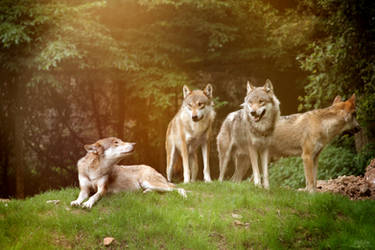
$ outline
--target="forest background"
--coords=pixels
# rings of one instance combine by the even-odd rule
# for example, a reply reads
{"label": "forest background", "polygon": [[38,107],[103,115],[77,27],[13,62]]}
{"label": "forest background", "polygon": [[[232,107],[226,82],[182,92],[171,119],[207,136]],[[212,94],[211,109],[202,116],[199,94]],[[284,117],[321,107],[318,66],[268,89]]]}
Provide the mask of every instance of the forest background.
{"label": "forest background", "polygon": [[[124,164],[146,163],[165,175],[165,134],[168,123],[178,110],[182,99],[183,84],[200,89],[210,82],[214,87],[215,106],[217,114],[212,140],[211,171],[214,178],[219,174],[215,138],[222,121],[229,112],[239,109],[246,92],[246,80],[261,86],[268,77],[273,83],[276,94],[280,98],[282,115],[329,106],[337,94],[347,98],[357,93],[357,117],[363,129],[357,136],[340,136],[330,146],[321,165],[329,167],[330,176],[323,170],[323,178],[341,174],[362,174],[369,159],[375,155],[375,2],[370,0],[287,0],[283,1],[269,0],[152,0],[92,0],[1,0],[0,8],[0,197],[24,197],[50,189],[78,185],[76,161],[85,154],[83,145],[94,142],[102,137],[113,136],[137,143],[136,154],[124,160]],[[277,175],[281,182],[289,177],[281,167]],[[283,163],[291,165],[292,172],[301,163],[290,160]]]}

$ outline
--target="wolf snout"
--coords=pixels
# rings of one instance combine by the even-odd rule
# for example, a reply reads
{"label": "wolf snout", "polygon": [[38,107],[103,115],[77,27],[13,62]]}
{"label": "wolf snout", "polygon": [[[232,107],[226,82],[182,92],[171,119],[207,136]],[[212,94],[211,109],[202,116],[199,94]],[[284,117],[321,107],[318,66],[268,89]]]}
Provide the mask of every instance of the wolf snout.
{"label": "wolf snout", "polygon": [[353,135],[361,131],[361,127],[359,126],[357,126],[349,130],[343,132],[344,136],[345,134],[349,135]]}
{"label": "wolf snout", "polygon": [[353,130],[353,132],[354,134],[360,132],[361,131],[361,127],[360,126],[356,126]]}
{"label": "wolf snout", "polygon": [[199,116],[197,115],[193,115],[192,118],[193,121],[196,122],[200,120]]}
{"label": "wolf snout", "polygon": [[258,111],[251,111],[250,113],[252,117],[253,117],[255,121],[259,121],[264,115],[265,113],[265,109],[263,109],[260,113],[258,109]]}

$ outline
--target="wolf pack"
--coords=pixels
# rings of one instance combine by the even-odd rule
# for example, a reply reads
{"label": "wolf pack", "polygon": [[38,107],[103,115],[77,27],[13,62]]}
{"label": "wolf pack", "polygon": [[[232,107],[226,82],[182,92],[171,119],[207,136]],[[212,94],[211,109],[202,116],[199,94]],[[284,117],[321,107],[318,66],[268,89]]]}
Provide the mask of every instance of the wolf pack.
{"label": "wolf pack", "polygon": [[[247,82],[247,91],[240,109],[227,115],[223,122],[216,138],[219,163],[219,182],[225,180],[228,164],[232,160],[234,164],[234,172],[231,180],[235,182],[242,182],[251,165],[253,185],[270,189],[268,169],[269,163],[282,157],[293,156],[301,156],[303,161],[306,185],[305,191],[314,192],[317,184],[318,158],[324,147],[338,135],[344,132],[356,133],[361,129],[356,119],[356,98],[354,93],[347,101],[337,96],[329,107],[286,116],[280,116],[280,103],[275,94],[272,82],[268,78],[263,86],[257,87]],[[213,96],[213,88],[210,83],[203,89],[190,90],[187,86],[183,86],[183,100],[180,109],[169,123],[166,134],[166,178],[152,167],[145,165],[132,165],[124,166],[118,164],[122,159],[134,152],[135,143],[125,142],[118,138],[112,137],[101,139],[92,144],[84,146],[87,154],[77,162],[80,191],[78,198],[71,202],[71,206],[81,206],[85,208],[91,208],[105,193],[115,193],[123,191],[164,192],[177,191],[182,197],[187,198],[185,189],[177,187],[172,181],[173,171],[178,163],[182,161],[183,177],[183,183],[196,182],[198,174],[198,153],[200,148],[202,153],[203,165],[203,178],[205,182],[211,182],[209,154],[211,149],[210,141],[215,115]]]}

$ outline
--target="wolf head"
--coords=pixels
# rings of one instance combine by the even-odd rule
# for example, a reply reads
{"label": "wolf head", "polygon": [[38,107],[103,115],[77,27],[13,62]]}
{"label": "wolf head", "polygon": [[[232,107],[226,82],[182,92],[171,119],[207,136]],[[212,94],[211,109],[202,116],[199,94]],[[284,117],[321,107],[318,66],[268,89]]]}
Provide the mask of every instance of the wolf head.
{"label": "wolf head", "polygon": [[87,152],[93,153],[100,157],[100,158],[109,162],[114,163],[118,162],[125,157],[133,153],[135,147],[135,143],[124,142],[121,140],[115,137],[108,137],[110,138],[106,138],[99,140],[93,144],[85,145],[84,147]]}
{"label": "wolf head", "polygon": [[356,97],[354,93],[348,100],[344,101],[342,100],[341,96],[336,96],[331,107],[330,108],[338,118],[338,126],[341,131],[340,132],[352,133],[356,133],[360,131],[360,126],[357,120],[356,119]]}
{"label": "wolf head", "polygon": [[271,112],[272,109],[276,107],[278,110],[279,102],[275,95],[274,95],[272,82],[268,78],[263,87],[255,87],[248,82],[247,83],[247,94],[244,101],[242,105],[245,109],[249,115],[252,121],[256,123],[262,120],[266,115],[267,117],[267,112]]}
{"label": "wolf head", "polygon": [[189,114],[191,118],[194,122],[197,122],[204,118],[205,116],[209,111],[212,106],[212,86],[211,84],[207,84],[207,86],[202,90],[195,90],[191,91],[185,84],[183,87],[183,94],[184,98],[182,106]]}

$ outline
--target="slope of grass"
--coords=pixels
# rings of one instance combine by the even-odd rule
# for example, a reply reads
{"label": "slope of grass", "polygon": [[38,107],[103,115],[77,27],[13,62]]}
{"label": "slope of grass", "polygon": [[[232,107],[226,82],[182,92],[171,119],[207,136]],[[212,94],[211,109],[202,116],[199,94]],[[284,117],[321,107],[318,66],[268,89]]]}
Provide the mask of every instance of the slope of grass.
{"label": "slope of grass", "polygon": [[[344,197],[328,194],[309,194],[292,190],[275,188],[268,191],[255,187],[246,181],[240,184],[226,182],[222,183],[214,182],[209,184],[201,183],[180,185],[191,191],[185,201],[176,193],[161,194],[123,193],[104,197],[90,211],[79,208],[71,208],[68,204],[78,196],[79,189],[71,188],[59,191],[52,191],[21,201],[14,200],[7,203],[0,203],[0,248],[5,249],[47,249],[72,248],[79,249],[104,248],[102,242],[104,237],[110,236],[116,238],[111,248],[150,249],[228,249],[267,248],[273,249],[292,248],[352,248],[367,249],[375,246],[375,201],[351,201]],[[59,199],[59,205],[47,204],[46,200]]]}

